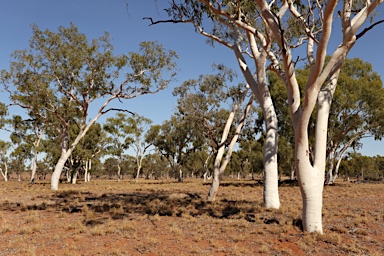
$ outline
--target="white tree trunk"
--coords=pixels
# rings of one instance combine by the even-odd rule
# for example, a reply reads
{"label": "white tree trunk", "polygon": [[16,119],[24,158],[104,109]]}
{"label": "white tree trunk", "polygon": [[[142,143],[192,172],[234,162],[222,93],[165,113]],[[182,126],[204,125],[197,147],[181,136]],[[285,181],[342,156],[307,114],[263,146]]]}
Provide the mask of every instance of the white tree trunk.
{"label": "white tree trunk", "polygon": [[135,182],[137,183],[139,179],[141,167],[141,166],[142,165],[138,166],[136,175]]}
{"label": "white tree trunk", "polygon": [[40,132],[39,130],[36,126],[35,129],[35,133],[37,136],[37,140],[33,143],[34,149],[33,165],[32,167],[30,183],[34,183],[37,167],[38,148],[39,145],[43,135],[45,131],[45,126]]}
{"label": "white tree trunk", "polygon": [[181,167],[179,166],[178,181],[179,182],[183,182],[183,172]]}
{"label": "white tree trunk", "polygon": [[338,173],[341,161],[342,161],[342,157],[341,156],[338,160],[337,165],[336,163],[335,171],[333,177],[333,178],[331,181],[333,185],[338,176]]}
{"label": "white tree trunk", "polygon": [[264,203],[267,208],[274,208],[278,209],[280,207],[280,203],[278,189],[278,166],[277,162],[278,138],[278,132],[277,117],[272,103],[272,99],[269,97],[264,99],[264,105],[263,109],[266,128],[266,140],[264,143],[264,160],[263,158],[264,166]]}
{"label": "white tree trunk", "polygon": [[79,171],[79,168],[76,168],[75,172],[72,174],[72,178],[71,182],[72,184],[76,184]]}
{"label": "white tree trunk", "polygon": [[[224,153],[225,147],[224,143],[228,136],[230,127],[232,123],[234,118],[234,114],[239,106],[238,104],[230,114],[227,120],[226,126],[225,126],[221,141],[221,144],[216,156],[214,166],[214,170],[212,182],[207,198],[208,201],[214,201],[218,190],[221,178],[226,168],[226,167],[230,160],[233,150],[245,121],[245,119],[249,111],[255,97],[252,95],[249,100],[244,110],[243,114],[239,123],[236,129],[234,137],[232,139],[225,157],[224,162],[222,159]],[[243,93],[243,99],[238,103],[241,104],[244,99],[249,88]]]}
{"label": "white tree trunk", "polygon": [[88,182],[88,179],[87,181],[88,177],[88,162],[89,164],[88,160],[85,161],[84,174],[84,182]]}
{"label": "white tree trunk", "polygon": [[51,177],[51,190],[58,190],[58,186],[61,174],[65,164],[72,152],[72,150],[69,150],[67,151],[63,149],[60,157],[56,165]]}
{"label": "white tree trunk", "polygon": [[4,164],[5,171],[3,172],[2,168],[0,168],[0,171],[3,177],[6,182],[8,181],[8,169],[6,161]]}
{"label": "white tree trunk", "polygon": [[259,51],[257,47],[255,39],[253,35],[248,34],[252,51],[256,66],[256,81],[250,71],[244,57],[241,52],[239,45],[232,47],[235,53],[240,67],[246,80],[250,86],[263,112],[266,131],[266,140],[264,146],[264,193],[263,197],[266,208],[280,208],[280,202],[278,192],[278,168],[277,161],[278,139],[278,125],[277,118],[267,83],[266,68],[265,69],[267,54],[265,51]]}
{"label": "white tree trunk", "polygon": [[291,168],[290,176],[290,180],[295,180],[295,175],[296,171],[295,173],[295,168]]}
{"label": "white tree trunk", "polygon": [[38,153],[36,148],[34,151],[33,164],[31,174],[30,183],[33,184],[35,180],[35,178],[37,167],[37,159]]}
{"label": "white tree trunk", "polygon": [[121,178],[121,169],[120,164],[117,164],[118,171],[117,172],[117,181],[120,182]]}
{"label": "white tree trunk", "polygon": [[144,156],[142,155],[138,156],[137,157],[137,170],[136,178],[135,180],[137,184],[139,178],[141,167],[142,169],[142,161]]}

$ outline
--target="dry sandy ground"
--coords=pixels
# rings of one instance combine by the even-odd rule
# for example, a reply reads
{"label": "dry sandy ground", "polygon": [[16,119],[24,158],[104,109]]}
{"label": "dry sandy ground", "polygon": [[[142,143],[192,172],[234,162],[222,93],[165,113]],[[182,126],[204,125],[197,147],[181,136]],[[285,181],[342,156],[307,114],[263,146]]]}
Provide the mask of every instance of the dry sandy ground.
{"label": "dry sandy ground", "polygon": [[182,183],[171,181],[149,181],[141,180],[138,184],[128,180],[123,182],[95,180],[91,182],[74,185],[60,183],[59,192],[50,191],[48,181],[42,181],[30,186],[27,182],[0,182],[0,255],[176,255],[384,255],[384,184],[363,184],[340,182],[330,187],[325,187],[323,217],[324,235],[302,233],[300,227],[301,201],[299,188],[293,184],[280,186],[281,208],[277,210],[265,210],[262,205],[262,186],[256,181],[223,181],[216,202],[212,203],[204,201],[210,184],[202,184],[200,180],[188,180]]}

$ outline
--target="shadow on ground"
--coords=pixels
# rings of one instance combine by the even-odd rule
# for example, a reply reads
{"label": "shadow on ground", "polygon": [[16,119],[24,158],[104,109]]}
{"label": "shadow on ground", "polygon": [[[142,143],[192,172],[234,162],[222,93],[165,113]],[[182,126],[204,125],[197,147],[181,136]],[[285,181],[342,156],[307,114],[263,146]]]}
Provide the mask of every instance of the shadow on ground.
{"label": "shadow on ground", "polygon": [[104,223],[108,218],[119,219],[133,218],[138,215],[145,215],[174,216],[178,217],[185,216],[208,216],[220,219],[243,219],[249,222],[258,222],[268,224],[278,224],[282,221],[276,219],[273,214],[267,214],[261,205],[253,201],[237,200],[229,200],[225,199],[212,202],[208,202],[199,195],[190,193],[150,192],[114,193],[105,193],[101,195],[74,190],[69,190],[65,191],[61,191],[45,196],[38,196],[42,203],[28,204],[6,201],[1,205],[2,211],[16,211],[45,210],[59,212],[65,212],[70,214],[77,213],[81,213],[87,216],[84,221],[86,225],[95,225]]}

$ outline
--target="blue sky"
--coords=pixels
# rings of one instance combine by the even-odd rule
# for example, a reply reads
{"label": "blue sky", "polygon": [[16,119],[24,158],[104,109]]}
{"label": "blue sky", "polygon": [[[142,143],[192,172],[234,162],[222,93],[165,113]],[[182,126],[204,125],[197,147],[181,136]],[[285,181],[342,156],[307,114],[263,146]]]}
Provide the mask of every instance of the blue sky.
{"label": "blue sky", "polygon": [[[159,41],[165,48],[175,50],[179,56],[177,81],[173,82],[169,88],[155,95],[144,96],[124,103],[125,108],[150,118],[156,123],[160,123],[170,117],[176,105],[176,99],[171,96],[172,89],[185,80],[191,78],[195,78],[201,74],[211,73],[213,63],[222,63],[238,71],[233,54],[223,47],[219,46],[213,48],[205,43],[205,38],[195,32],[191,24],[161,24],[149,27],[149,22],[142,17],[151,17],[155,19],[167,19],[166,14],[163,10],[169,1],[161,0],[69,0],[64,1],[46,0],[1,0],[0,5],[0,33],[2,38],[0,44],[0,69],[8,69],[9,65],[10,55],[15,49],[28,49],[28,41],[32,35],[31,24],[36,24],[42,29],[56,30],[60,26],[69,26],[71,21],[89,38],[95,38],[101,36],[106,31],[110,33],[116,53],[126,53],[137,50],[140,42],[145,41]],[[358,57],[373,64],[374,70],[384,77],[384,69],[383,65],[384,53],[381,48],[384,40],[384,25],[381,25],[357,42],[348,57]],[[384,155],[384,143],[366,139],[362,153],[369,155]],[[6,100],[6,95],[0,93],[2,101]],[[339,42],[335,41],[335,47]],[[381,6],[379,10],[384,10]]]}

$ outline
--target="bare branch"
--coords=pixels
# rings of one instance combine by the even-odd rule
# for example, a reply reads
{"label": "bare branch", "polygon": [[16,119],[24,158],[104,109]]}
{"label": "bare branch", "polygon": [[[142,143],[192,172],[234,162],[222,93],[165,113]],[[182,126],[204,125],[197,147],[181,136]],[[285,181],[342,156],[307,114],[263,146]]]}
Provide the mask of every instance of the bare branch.
{"label": "bare branch", "polygon": [[110,108],[106,110],[101,112],[101,115],[103,115],[110,111],[114,111],[123,112],[130,113],[131,115],[135,115],[137,114],[133,112],[128,110],[116,108]]}
{"label": "bare branch", "polygon": [[374,28],[375,26],[380,24],[384,22],[384,20],[379,20],[381,21],[376,22],[370,26],[366,28],[360,33],[356,35],[356,40],[357,40],[363,36],[370,30]]}
{"label": "bare branch", "polygon": [[188,23],[193,21],[191,20],[175,20],[171,19],[165,20],[152,21],[154,20],[150,17],[146,17],[142,18],[145,19],[150,20],[151,24],[148,26],[150,26],[162,23]]}

